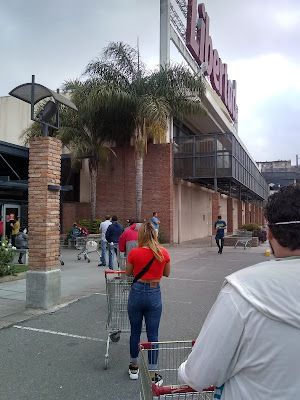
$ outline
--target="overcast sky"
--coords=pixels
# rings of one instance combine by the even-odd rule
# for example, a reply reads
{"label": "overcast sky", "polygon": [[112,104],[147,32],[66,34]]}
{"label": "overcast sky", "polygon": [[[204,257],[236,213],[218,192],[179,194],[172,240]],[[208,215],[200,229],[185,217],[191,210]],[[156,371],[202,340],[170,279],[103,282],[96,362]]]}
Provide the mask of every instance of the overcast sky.
{"label": "overcast sky", "polygon": [[[237,81],[237,102],[239,109],[239,134],[254,159],[258,161],[289,159],[295,164],[296,153],[300,153],[300,0],[225,0],[206,0],[205,5],[211,22],[210,29],[214,48],[218,49],[222,61],[227,63],[229,79]],[[20,84],[30,82],[32,73],[36,75],[36,81],[53,89],[59,88],[65,80],[79,76],[89,61],[99,55],[102,49],[111,41],[121,41],[135,45],[139,36],[141,56],[149,66],[157,66],[159,59],[159,0],[54,0],[50,1],[30,0],[1,1],[0,18],[1,79],[0,84],[0,96],[6,96],[11,89]],[[178,59],[175,49],[172,48],[171,57]]]}

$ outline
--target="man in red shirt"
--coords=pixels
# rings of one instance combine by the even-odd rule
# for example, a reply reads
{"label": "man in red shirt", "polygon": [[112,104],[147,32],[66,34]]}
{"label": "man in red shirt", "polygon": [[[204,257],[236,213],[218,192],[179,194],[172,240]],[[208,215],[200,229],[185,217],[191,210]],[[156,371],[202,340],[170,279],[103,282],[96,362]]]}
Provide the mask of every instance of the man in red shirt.
{"label": "man in red shirt", "polygon": [[121,235],[119,239],[119,250],[122,252],[126,252],[126,253],[127,258],[130,251],[130,250],[137,247],[138,233],[138,231],[139,227],[143,224],[139,223],[137,219],[131,219],[129,228],[124,231]]}

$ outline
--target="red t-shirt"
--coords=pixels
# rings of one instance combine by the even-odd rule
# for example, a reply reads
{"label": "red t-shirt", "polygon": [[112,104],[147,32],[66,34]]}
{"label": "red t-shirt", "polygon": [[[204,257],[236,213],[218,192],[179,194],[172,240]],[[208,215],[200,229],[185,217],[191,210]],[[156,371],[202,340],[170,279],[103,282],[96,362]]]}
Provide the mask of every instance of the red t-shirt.
{"label": "red t-shirt", "polygon": [[[128,256],[127,261],[131,264],[133,264],[133,275],[136,276],[139,272],[143,270],[143,269],[153,257],[153,253],[151,249],[140,247],[131,250]],[[163,271],[166,263],[170,262],[170,257],[166,249],[162,248],[161,247],[161,251],[163,255],[163,260],[164,261],[160,262],[155,258],[151,265],[149,270],[140,278],[142,279],[148,280],[157,279],[161,279],[163,275]]]}

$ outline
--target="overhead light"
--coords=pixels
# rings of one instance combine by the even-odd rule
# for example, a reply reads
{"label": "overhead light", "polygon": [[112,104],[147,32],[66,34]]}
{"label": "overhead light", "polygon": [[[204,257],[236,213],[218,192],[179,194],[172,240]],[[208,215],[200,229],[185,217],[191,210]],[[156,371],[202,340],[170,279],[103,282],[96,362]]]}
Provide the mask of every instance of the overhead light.
{"label": "overhead light", "polygon": [[48,123],[57,112],[58,110],[58,108],[56,104],[49,100],[45,105],[41,111],[37,114],[36,118],[41,121]]}

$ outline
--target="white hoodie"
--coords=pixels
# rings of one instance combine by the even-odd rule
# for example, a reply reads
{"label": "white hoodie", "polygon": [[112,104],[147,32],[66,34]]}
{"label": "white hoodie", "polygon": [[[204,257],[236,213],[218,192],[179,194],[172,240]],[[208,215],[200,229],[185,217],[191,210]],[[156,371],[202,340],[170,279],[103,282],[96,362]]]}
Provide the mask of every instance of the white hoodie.
{"label": "white hoodie", "polygon": [[300,258],[290,257],[282,259],[264,262],[237,272],[227,277],[223,287],[205,322],[191,353],[187,360],[179,368],[179,379],[190,386],[199,391],[212,385],[219,387],[224,386],[216,391],[216,398],[223,400],[242,400],[291,399],[296,400],[300,399]]}

